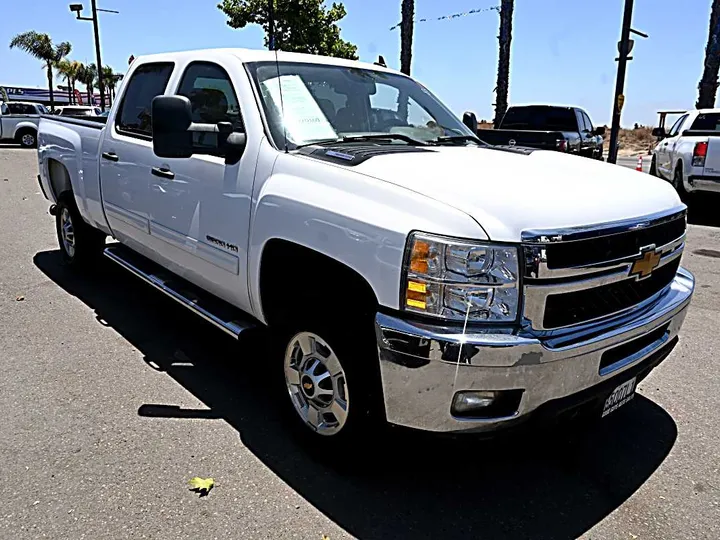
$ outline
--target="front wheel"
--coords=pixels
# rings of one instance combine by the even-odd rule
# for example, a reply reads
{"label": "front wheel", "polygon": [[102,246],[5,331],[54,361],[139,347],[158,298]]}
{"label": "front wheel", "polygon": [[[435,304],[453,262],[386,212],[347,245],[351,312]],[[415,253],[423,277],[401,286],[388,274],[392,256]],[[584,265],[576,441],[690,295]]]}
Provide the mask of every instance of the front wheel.
{"label": "front wheel", "polygon": [[55,208],[56,224],[56,230],[60,249],[63,260],[67,265],[74,267],[80,267],[98,258],[102,252],[105,241],[105,234],[90,226],[82,219],[73,198],[69,193],[61,196]]}
{"label": "front wheel", "polygon": [[654,156],[653,154],[651,161],[651,163],[649,173],[652,176],[658,177],[656,158],[655,154]]}
{"label": "front wheel", "polygon": [[362,341],[361,325],[347,325],[345,331],[326,322],[295,324],[295,329],[286,333],[283,368],[285,387],[289,396],[296,424],[306,438],[310,438],[313,444],[326,448],[330,446],[353,444],[362,440],[364,434],[380,426],[378,404],[380,388],[377,351],[372,332],[368,332],[366,341]]}

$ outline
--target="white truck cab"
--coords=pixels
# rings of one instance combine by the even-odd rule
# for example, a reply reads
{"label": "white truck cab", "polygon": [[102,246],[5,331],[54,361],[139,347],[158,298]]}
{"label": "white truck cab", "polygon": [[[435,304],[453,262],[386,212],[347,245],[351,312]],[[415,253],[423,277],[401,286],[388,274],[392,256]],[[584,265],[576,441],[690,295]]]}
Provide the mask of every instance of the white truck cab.
{"label": "white truck cab", "polygon": [[688,111],[679,117],[667,133],[663,128],[655,128],[652,133],[660,139],[653,151],[650,173],[670,181],[684,200],[689,193],[704,192],[720,192],[720,109],[701,109]]}
{"label": "white truck cab", "polygon": [[8,101],[10,102],[0,101],[0,141],[12,141],[17,143],[26,148],[34,148],[37,143],[37,129],[41,114],[49,114],[49,111],[42,104],[26,102]]}
{"label": "white truck cab", "polygon": [[62,258],[71,266],[90,265],[103,255],[234,337],[255,326],[270,326],[279,355],[268,354],[267,362],[276,362],[294,415],[322,443],[353,439],[382,422],[439,432],[501,431],[538,418],[556,418],[564,411],[581,409],[600,418],[630,400],[636,384],[672,352],[694,290],[693,276],[679,266],[685,244],[686,208],[668,183],[607,164],[552,152],[487,146],[426,88],[403,74],[375,65],[318,56],[225,48],[153,55],[135,59],[107,118],[42,117],[39,136],[40,184],[53,206]]}

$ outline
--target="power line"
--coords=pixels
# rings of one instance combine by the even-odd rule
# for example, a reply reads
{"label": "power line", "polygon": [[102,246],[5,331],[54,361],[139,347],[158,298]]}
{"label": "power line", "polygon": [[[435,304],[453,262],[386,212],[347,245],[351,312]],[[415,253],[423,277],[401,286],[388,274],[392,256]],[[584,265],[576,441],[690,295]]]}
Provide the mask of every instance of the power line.
{"label": "power line", "polygon": [[[446,15],[434,18],[423,18],[414,20],[414,23],[454,19],[467,16],[490,11],[500,11],[500,6],[493,6],[491,7],[474,9],[466,12],[452,14],[450,15]],[[390,28],[390,31],[394,30],[400,27],[402,23],[399,23]]]}

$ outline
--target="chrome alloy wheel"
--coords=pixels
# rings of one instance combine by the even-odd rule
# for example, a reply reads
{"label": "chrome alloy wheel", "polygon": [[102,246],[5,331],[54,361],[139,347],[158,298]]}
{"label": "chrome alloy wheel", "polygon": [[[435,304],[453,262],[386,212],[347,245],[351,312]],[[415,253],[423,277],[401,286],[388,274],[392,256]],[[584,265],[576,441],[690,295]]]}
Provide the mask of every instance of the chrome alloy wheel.
{"label": "chrome alloy wheel", "polygon": [[337,434],[346,423],[349,407],[349,399],[345,373],[335,353],[321,337],[309,332],[301,332],[292,337],[285,352],[284,369],[286,385],[295,409],[305,423],[318,434],[328,436]]}
{"label": "chrome alloy wheel", "polygon": [[73,258],[75,254],[75,243],[74,228],[71,215],[69,210],[67,207],[63,207],[60,217],[60,222],[61,236],[63,244],[63,247],[69,257]]}
{"label": "chrome alloy wheel", "polygon": [[27,133],[23,135],[22,134],[21,141],[24,146],[31,147],[35,145],[35,136],[31,134]]}

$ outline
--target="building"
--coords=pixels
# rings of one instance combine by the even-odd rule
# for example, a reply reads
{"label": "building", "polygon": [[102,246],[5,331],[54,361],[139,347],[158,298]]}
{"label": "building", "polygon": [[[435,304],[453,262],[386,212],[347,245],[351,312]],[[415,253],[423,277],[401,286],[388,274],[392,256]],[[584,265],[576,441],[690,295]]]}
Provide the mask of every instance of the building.
{"label": "building", "polygon": [[[0,87],[4,88],[10,101],[40,102],[46,106],[50,104],[49,92],[47,88],[31,87],[27,87],[12,85],[6,85],[0,84]],[[69,100],[67,86],[61,86],[53,91],[55,106],[69,105]],[[88,105],[87,100],[87,93],[76,89],[75,93],[77,105]],[[93,105],[99,105],[100,102],[99,93],[95,93],[93,97]],[[109,105],[109,99],[106,95],[106,105]]]}

